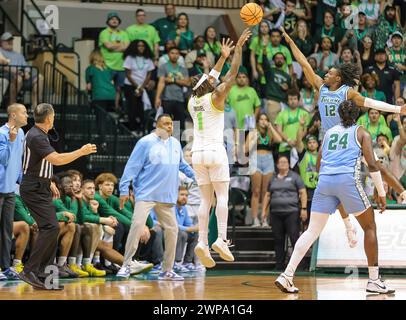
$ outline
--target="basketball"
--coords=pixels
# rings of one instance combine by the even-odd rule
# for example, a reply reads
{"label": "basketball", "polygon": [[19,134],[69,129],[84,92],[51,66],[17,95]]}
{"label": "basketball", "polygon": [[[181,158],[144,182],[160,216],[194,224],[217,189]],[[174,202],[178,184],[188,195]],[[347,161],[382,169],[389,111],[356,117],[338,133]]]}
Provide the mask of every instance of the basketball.
{"label": "basketball", "polygon": [[242,21],[246,24],[250,26],[254,26],[260,23],[262,19],[263,15],[263,11],[261,7],[258,4],[254,3],[248,3],[241,8],[240,13],[240,17]]}

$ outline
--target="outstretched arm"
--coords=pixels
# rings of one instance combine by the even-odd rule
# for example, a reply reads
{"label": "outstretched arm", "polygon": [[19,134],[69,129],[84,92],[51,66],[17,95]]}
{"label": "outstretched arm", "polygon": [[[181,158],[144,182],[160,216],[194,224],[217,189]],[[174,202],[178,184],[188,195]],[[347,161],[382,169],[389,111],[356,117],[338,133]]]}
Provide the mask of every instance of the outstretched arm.
{"label": "outstretched arm", "polygon": [[232,40],[228,38],[227,40],[223,38],[222,42],[221,51],[221,56],[213,68],[218,74],[220,74],[223,68],[224,64],[229,56],[230,56],[231,52],[231,51],[236,47],[231,45],[233,45],[233,41]]}
{"label": "outstretched arm", "polygon": [[311,84],[315,89],[319,90],[319,89],[323,83],[323,81],[321,77],[315,74],[314,70],[312,68],[308,62],[306,58],[291,38],[285,31],[283,28],[280,28],[284,37],[286,41],[289,45],[291,49],[293,54],[297,61],[302,67],[305,75]]}
{"label": "outstretched arm", "polygon": [[225,76],[223,80],[223,83],[216,87],[215,91],[213,92],[212,99],[213,103],[215,104],[217,109],[224,110],[224,103],[227,96],[233,84],[238,73],[238,71],[242,61],[242,49],[245,43],[251,35],[251,31],[248,28],[244,30],[237,43],[234,51],[234,55],[232,60],[230,69]]}
{"label": "outstretched arm", "polygon": [[349,89],[347,95],[348,99],[353,101],[360,107],[364,107],[371,108],[382,111],[386,112],[395,113],[401,113],[402,115],[406,115],[406,104],[402,106],[398,106],[389,104],[384,102],[375,100],[370,98],[361,96],[361,94],[353,89]]}

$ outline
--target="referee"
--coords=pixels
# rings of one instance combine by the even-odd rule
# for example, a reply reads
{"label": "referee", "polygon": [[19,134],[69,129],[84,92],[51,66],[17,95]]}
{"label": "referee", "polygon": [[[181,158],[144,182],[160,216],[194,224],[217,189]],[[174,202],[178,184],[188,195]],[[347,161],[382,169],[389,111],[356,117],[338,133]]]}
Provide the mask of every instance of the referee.
{"label": "referee", "polygon": [[47,133],[53,128],[55,114],[52,105],[43,103],[36,106],[34,110],[34,119],[35,125],[28,131],[24,145],[23,164],[23,177],[20,189],[20,195],[37,223],[39,228],[39,232],[38,237],[31,251],[30,257],[24,267],[24,271],[19,274],[20,279],[32,285],[35,289],[52,290],[62,290],[63,286],[53,283],[49,285],[46,277],[50,271],[47,267],[53,265],[53,261],[56,255],[59,227],[54,206],[52,202],[52,193],[56,194],[51,185],[51,179],[53,175],[53,165],[59,166],[67,164],[79,158],[96,152],[96,146],[92,144],[88,144],[73,152],[58,154],[50,144]]}

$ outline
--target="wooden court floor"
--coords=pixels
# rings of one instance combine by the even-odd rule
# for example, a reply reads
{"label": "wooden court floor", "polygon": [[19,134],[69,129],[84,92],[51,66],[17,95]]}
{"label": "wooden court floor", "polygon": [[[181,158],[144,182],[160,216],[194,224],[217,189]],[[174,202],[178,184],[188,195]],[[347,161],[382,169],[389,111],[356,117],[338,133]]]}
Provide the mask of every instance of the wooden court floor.
{"label": "wooden court floor", "polygon": [[20,281],[0,282],[0,300],[35,300],[39,299],[62,300],[325,300],[364,300],[368,299],[381,300],[406,300],[406,278],[396,277],[387,278],[387,282],[398,291],[393,295],[384,295],[366,294],[365,289],[367,278],[352,279],[339,276],[335,277],[317,276],[299,276],[295,278],[295,284],[301,291],[297,294],[285,294],[279,291],[273,284],[277,274],[268,272],[240,272],[239,274],[223,271],[221,272],[209,272],[205,275],[196,275],[187,279],[183,282],[171,282],[154,280],[154,278],[132,279],[122,281],[111,278],[99,278],[64,280],[65,290],[52,292],[34,290],[28,285]]}

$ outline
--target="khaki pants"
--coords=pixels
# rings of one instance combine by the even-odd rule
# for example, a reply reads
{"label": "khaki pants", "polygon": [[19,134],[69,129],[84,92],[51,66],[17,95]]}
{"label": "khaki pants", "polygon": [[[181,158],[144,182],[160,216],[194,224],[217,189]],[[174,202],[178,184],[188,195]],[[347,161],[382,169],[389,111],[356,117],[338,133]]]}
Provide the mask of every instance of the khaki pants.
{"label": "khaki pants", "polygon": [[267,99],[266,100],[266,111],[269,118],[272,124],[275,124],[275,121],[278,114],[281,110],[281,103],[279,102]]}
{"label": "khaki pants", "polygon": [[171,271],[173,268],[175,258],[178,230],[178,226],[174,209],[174,205],[170,204],[154,202],[136,201],[135,203],[133,216],[132,218],[132,222],[128,236],[125,249],[124,262],[123,266],[126,266],[131,263],[133,257],[137,250],[141,234],[142,234],[147,218],[152,208],[155,211],[159,222],[164,230],[165,249],[162,267],[162,272]]}

